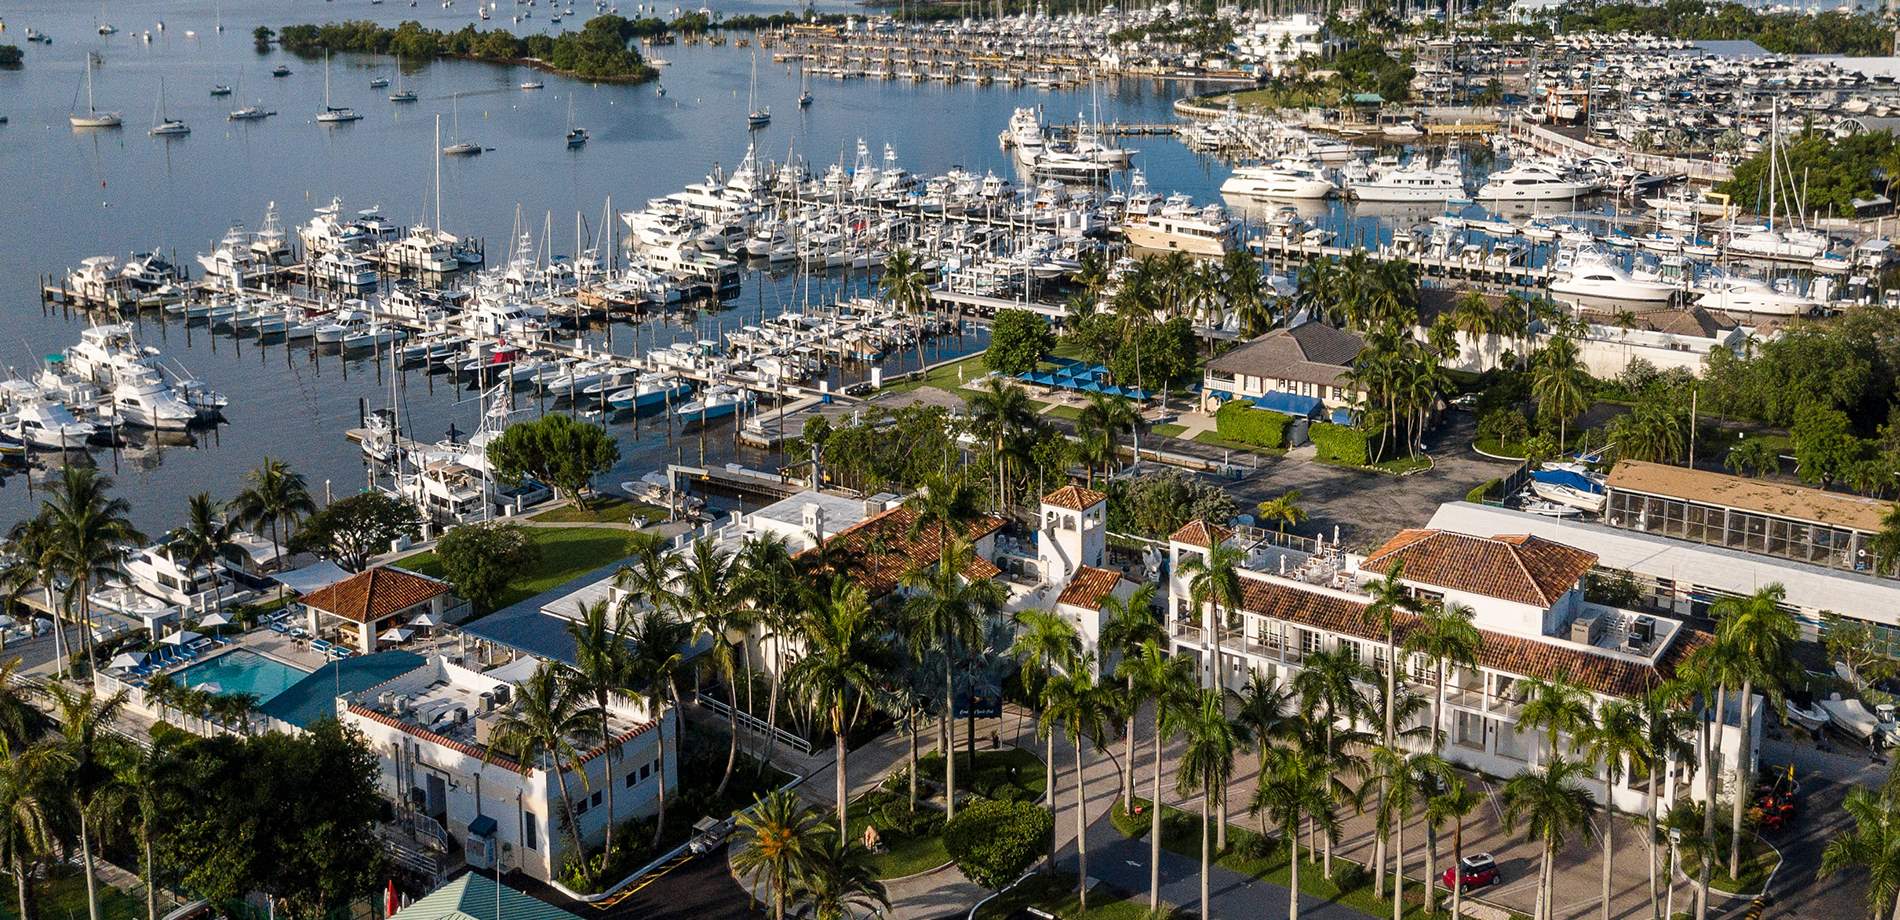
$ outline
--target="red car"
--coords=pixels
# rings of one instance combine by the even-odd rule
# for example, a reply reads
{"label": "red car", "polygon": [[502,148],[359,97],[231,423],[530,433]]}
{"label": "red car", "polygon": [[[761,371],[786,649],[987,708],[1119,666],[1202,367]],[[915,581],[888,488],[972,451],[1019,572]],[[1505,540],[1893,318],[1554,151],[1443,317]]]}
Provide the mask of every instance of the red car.
{"label": "red car", "polygon": [[1497,883],[1501,878],[1495,859],[1488,853],[1481,853],[1465,857],[1458,866],[1447,868],[1443,874],[1442,881],[1447,888],[1460,884],[1467,890],[1484,887]]}

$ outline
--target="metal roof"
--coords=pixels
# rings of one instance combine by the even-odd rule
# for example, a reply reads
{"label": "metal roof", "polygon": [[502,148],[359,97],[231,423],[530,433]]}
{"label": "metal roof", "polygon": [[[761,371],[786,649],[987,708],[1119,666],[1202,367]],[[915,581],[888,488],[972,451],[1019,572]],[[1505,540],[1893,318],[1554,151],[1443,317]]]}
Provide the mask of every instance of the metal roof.
{"label": "metal roof", "polygon": [[575,915],[505,885],[498,885],[493,879],[474,871],[470,871],[393,914],[389,920],[580,920]]}

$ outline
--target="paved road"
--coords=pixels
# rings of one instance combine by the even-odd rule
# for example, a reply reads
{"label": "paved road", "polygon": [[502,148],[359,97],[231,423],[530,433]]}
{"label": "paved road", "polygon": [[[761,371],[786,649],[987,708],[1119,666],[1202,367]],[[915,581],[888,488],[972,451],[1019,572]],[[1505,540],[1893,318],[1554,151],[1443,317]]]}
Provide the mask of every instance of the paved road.
{"label": "paved road", "polygon": [[625,897],[604,908],[574,905],[565,908],[587,920],[665,920],[670,917],[685,920],[709,920],[713,918],[766,916],[750,899],[728,872],[728,852],[723,846],[718,851],[682,861],[670,871],[649,877],[636,885]]}

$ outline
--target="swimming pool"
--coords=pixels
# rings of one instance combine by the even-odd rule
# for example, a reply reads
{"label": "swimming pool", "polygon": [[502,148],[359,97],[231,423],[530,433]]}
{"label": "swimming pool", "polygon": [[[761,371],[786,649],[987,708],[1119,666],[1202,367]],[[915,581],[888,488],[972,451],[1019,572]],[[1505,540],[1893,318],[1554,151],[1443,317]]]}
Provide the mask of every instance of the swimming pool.
{"label": "swimming pool", "polygon": [[251,694],[261,703],[268,701],[305,677],[309,673],[260,654],[243,649],[236,649],[222,655],[190,666],[179,672],[176,677],[184,685],[195,688],[201,687],[221,695]]}

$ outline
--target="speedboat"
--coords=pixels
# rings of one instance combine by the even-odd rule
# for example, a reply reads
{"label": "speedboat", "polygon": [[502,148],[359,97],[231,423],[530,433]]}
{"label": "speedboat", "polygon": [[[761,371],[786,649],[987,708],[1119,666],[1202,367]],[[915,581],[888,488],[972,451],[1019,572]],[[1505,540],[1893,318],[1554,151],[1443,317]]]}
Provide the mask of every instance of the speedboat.
{"label": "speedboat", "polygon": [[122,378],[110,395],[116,419],[128,425],[159,430],[184,430],[199,418],[199,413],[177,396],[167,384],[155,374],[148,374],[133,378]]}
{"label": "speedboat", "polygon": [[1671,283],[1636,279],[1609,254],[1592,248],[1560,254],[1555,276],[1548,286],[1551,294],[1573,298],[1589,298],[1639,304],[1663,304],[1673,299],[1681,290]]}
{"label": "speedboat", "polygon": [[1810,733],[1817,732],[1832,721],[1829,711],[1818,703],[1813,703],[1807,706],[1800,705],[1792,698],[1786,698],[1784,702],[1784,712],[1787,719]]}
{"label": "speedboat", "polygon": [[5,432],[35,448],[66,451],[83,449],[98,430],[94,424],[78,419],[65,404],[43,399],[32,399],[18,403],[4,423]]}
{"label": "speedboat", "polygon": [[1237,167],[1231,176],[1223,182],[1220,190],[1223,195],[1296,200],[1323,199],[1337,192],[1337,186],[1313,164],[1287,160],[1283,160],[1270,165]]}
{"label": "speedboat", "polygon": [[1607,501],[1607,496],[1603,482],[1596,477],[1570,469],[1544,469],[1532,471],[1530,485],[1533,493],[1544,500],[1594,514],[1603,511]]}
{"label": "speedboat", "polygon": [[1733,313],[1743,313],[1786,316],[1797,316],[1815,313],[1822,306],[1818,301],[1798,293],[1783,291],[1755,279],[1733,276],[1726,276],[1703,282],[1699,287],[1700,293],[1696,300],[1696,305],[1705,309]]}
{"label": "speedboat", "polygon": [[1490,175],[1475,197],[1480,200],[1495,201],[1538,201],[1574,199],[1596,193],[1600,188],[1600,183],[1548,164],[1527,161]]}
{"label": "speedboat", "polygon": [[700,397],[677,406],[673,414],[680,419],[683,425],[705,424],[718,419],[733,415],[742,406],[749,407],[753,401],[751,394],[739,388],[727,386],[715,386],[703,392]]}
{"label": "speedboat", "polygon": [[691,385],[685,379],[668,374],[649,373],[641,376],[632,387],[612,393],[608,398],[609,405],[616,410],[644,409],[662,405],[685,397],[692,392]]}

